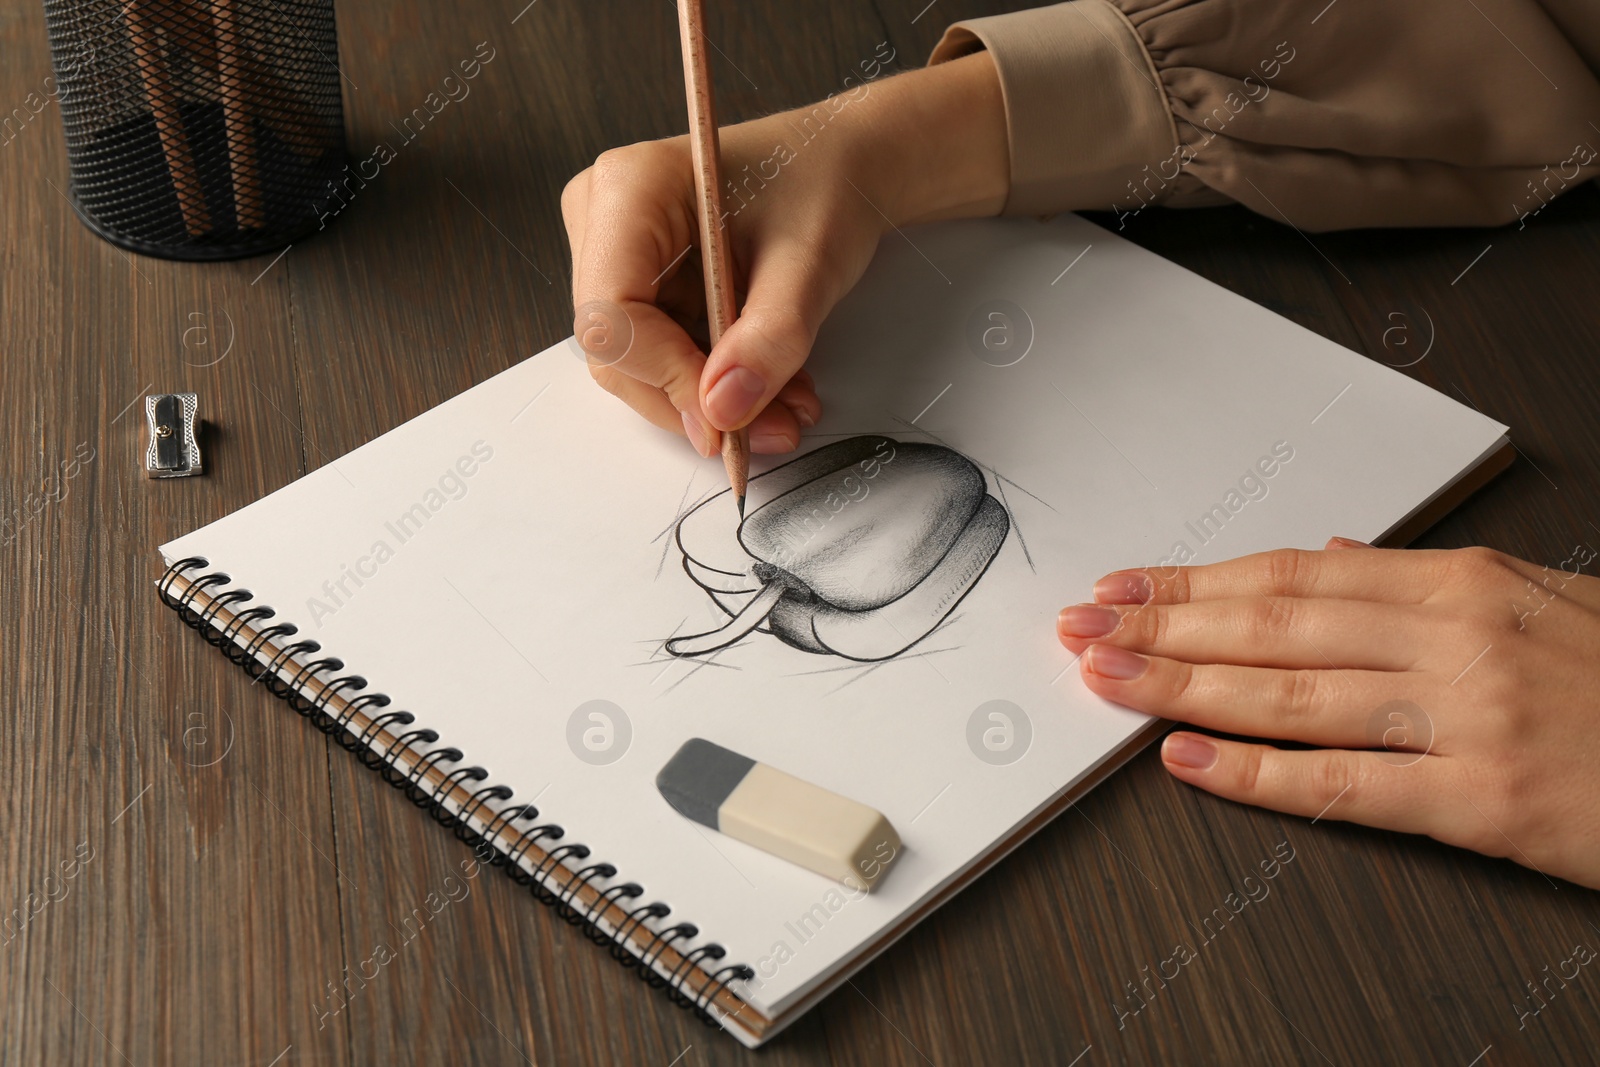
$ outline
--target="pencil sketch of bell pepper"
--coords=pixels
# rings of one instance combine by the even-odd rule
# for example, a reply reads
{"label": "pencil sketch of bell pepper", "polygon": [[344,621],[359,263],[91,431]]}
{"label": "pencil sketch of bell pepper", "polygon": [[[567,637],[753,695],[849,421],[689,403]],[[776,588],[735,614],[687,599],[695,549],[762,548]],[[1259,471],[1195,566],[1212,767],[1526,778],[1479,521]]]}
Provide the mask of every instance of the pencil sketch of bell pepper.
{"label": "pencil sketch of bell pepper", "polygon": [[732,509],[719,493],[685,515],[675,532],[685,571],[730,619],[709,632],[672,638],[665,646],[673,656],[697,657],[724,648],[755,632],[768,633],[796,648],[861,661],[879,661],[897,656],[931,633],[981,579],[1009,533],[1007,510],[988,493],[983,473],[971,460],[944,446],[863,434],[825,446],[750,480],[752,508],[730,537]]}

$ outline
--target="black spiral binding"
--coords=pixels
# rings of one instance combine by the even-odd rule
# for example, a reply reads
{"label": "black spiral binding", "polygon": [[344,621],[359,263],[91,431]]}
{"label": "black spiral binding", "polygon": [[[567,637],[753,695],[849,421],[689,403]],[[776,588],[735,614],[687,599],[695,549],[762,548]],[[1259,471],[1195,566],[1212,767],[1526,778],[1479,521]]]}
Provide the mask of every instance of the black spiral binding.
{"label": "black spiral binding", "polygon": [[[531,874],[521,862],[535,843],[561,841],[565,830],[549,822],[523,828],[509,850],[495,843],[516,823],[537,821],[539,811],[531,804],[510,804],[514,790],[501,784],[478,785],[456,813],[444,803],[454,790],[487,781],[488,772],[471,764],[450,770],[430,789],[426,775],[444,763],[461,763],[466,757],[457,747],[418,748],[441,740],[432,729],[405,730],[415,719],[406,710],[372,714],[359,735],[353,727],[357,713],[388,707],[391,701],[384,693],[362,693],[368,683],[361,676],[319,677],[345,668],[337,657],[309,658],[322,647],[311,639],[281,645],[264,665],[260,657],[275,638],[293,637],[299,629],[287,622],[261,627],[247,644],[239,643],[245,627],[268,622],[277,613],[270,607],[237,608],[255,597],[248,589],[227,589],[210,595],[203,611],[193,605],[200,592],[228,585],[232,577],[219,571],[194,577],[180,596],[171,592],[175,577],[210,566],[205,557],[188,557],[172,563],[157,584],[162,600],[210,643],[366,765],[474,849],[479,860],[500,869],[596,944],[608,945],[614,959],[652,987],[663,989],[672,1001],[713,1027],[719,1024],[712,1005],[731,981],[754,979],[755,971],[745,964],[726,965],[712,972],[702,964],[726,957],[724,946],[712,942],[686,951],[665,978],[655,968],[672,942],[692,940],[700,932],[693,923],[661,924],[672,909],[661,901],[623,908],[644,893],[636,882],[616,882],[604,888],[587,908],[578,906],[579,893],[619,874],[613,864],[598,862],[568,870],[562,860],[585,861],[591,849],[575,842],[550,848]],[[686,991],[684,985],[697,967],[710,976],[698,994]],[[626,910],[626,917],[610,931],[599,920],[612,907]],[[328,704],[339,693],[356,694],[337,715]],[[652,935],[639,955],[627,947],[631,937]],[[218,614],[226,606],[234,616],[224,627],[217,624]],[[374,743],[387,731],[394,738],[380,749]],[[315,680],[320,688],[314,697],[307,697],[308,682]],[[294,656],[303,655],[309,662],[299,665]]]}

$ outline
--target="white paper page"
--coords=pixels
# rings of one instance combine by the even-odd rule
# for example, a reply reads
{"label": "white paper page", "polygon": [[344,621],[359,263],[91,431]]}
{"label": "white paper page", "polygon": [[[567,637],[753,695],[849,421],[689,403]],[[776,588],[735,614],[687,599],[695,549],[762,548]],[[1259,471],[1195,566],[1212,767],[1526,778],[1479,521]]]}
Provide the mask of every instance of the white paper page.
{"label": "white paper page", "polygon": [[[859,435],[888,435],[899,447],[821,526],[823,543],[881,500],[894,499],[894,536],[927,508],[889,491],[903,471],[960,522],[973,504],[919,445],[943,444],[974,461],[1006,524],[987,569],[980,542],[956,577],[981,574],[936,631],[891,659],[869,662],[799,648],[759,631],[711,656],[672,657],[665,640],[713,628],[729,618],[687,572],[673,530],[681,513],[727,485],[719,459],[700,460],[681,439],[653,429],[593,384],[573,342],[558,344],[245,509],[163,547],[167,560],[201,554],[392,699],[542,811],[657,900],[760,973],[742,992],[765,1014],[778,1013],[1048,802],[1148,720],[1089,695],[1054,631],[1059,608],[1089,598],[1092,581],[1108,571],[1186,556],[1201,563],[1280,546],[1319,547],[1332,534],[1368,539],[1389,528],[1481,456],[1505,427],[1076,218],[943,224],[888,236],[869,275],[827,323],[810,364],[827,412],[802,445],[808,451]],[[867,898],[679,817],[655,791],[654,776],[684,741],[697,735],[872,806],[887,814],[906,845],[877,891]],[[802,552],[790,560],[822,582],[844,576],[879,597],[907,564],[869,525],[857,548],[887,562],[864,567],[845,545],[826,574]],[[895,627],[918,637],[920,614],[888,619],[868,605],[833,631],[832,648],[881,649]],[[573,715],[594,700],[623,710],[628,737],[613,711],[615,762],[586,763],[568,736],[601,723]],[[989,349],[967,337],[1006,323],[984,317],[990,300],[1008,301],[1015,345],[1024,309],[1034,338],[1020,361],[991,333]],[[1011,749],[992,709],[1010,707]],[[945,608],[950,592],[926,598],[929,612]],[[764,501],[759,480],[751,485],[752,516]]]}

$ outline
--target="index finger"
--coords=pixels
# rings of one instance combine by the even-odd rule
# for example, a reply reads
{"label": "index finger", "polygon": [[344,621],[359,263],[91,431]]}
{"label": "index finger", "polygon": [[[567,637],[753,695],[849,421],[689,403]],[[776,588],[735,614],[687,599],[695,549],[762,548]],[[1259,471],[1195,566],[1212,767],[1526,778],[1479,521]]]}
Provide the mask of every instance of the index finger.
{"label": "index finger", "polygon": [[1280,597],[1319,597],[1395,603],[1422,603],[1438,587],[1442,573],[1438,558],[1443,552],[1362,548],[1315,551],[1280,549],[1201,566],[1161,566],[1112,572],[1095,583],[1094,598],[1099,603],[1142,603],[1181,604],[1204,600],[1253,596]]}

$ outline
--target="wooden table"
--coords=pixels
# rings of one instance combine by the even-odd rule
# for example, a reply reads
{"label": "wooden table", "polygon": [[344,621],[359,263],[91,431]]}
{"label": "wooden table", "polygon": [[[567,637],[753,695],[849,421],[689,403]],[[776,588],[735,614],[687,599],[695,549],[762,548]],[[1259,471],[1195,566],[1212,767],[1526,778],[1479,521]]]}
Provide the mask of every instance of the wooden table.
{"label": "wooden table", "polygon": [[[0,849],[0,916],[48,900],[0,949],[0,1061],[6,1064],[735,1063],[755,1058],[655,995],[503,878],[482,878],[336,1013],[326,990],[360,965],[465,854],[461,845],[222,660],[156,602],[157,544],[250,502],[569,333],[568,267],[557,197],[565,181],[606,147],[682,131],[684,119],[673,4],[497,0],[467,6],[400,0],[338,10],[350,148],[362,159],[482,41],[495,52],[465,99],[448,105],[322,233],[273,258],[196,266],[128,256],[91,235],[68,210],[63,139],[54,106],[6,128],[0,148],[0,341],[6,509],[49,484],[59,496],[0,550],[6,621],[0,628],[0,788],[7,828]],[[1600,967],[1587,967],[1532,1015],[1526,982],[1546,979],[1579,944],[1600,950],[1600,896],[1539,874],[1416,839],[1251,811],[1177,785],[1149,752],[912,934],[762,1054],[764,1064],[1444,1063],[1593,1062],[1600,1034]],[[1513,426],[1519,462],[1422,540],[1433,547],[1485,543],[1551,565],[1600,540],[1600,194],[1590,185],[1517,230],[1310,235],[1238,210],[1142,214],[1126,230],[1136,241],[1343,344],[1409,373]],[[905,67],[922,63],[945,23],[1006,4],[788,0],[717,7],[711,25],[725,122],[822,97],[887,39]],[[139,398],[149,391],[196,391],[214,428],[204,478],[151,483],[142,476]],[[0,106],[21,105],[50,73],[40,4],[17,0],[0,16]],[[1276,847],[1294,852],[1270,890],[1207,940],[1196,930]],[[1145,983],[1182,942],[1198,951],[1169,981]],[[62,462],[93,451],[59,482]]]}

